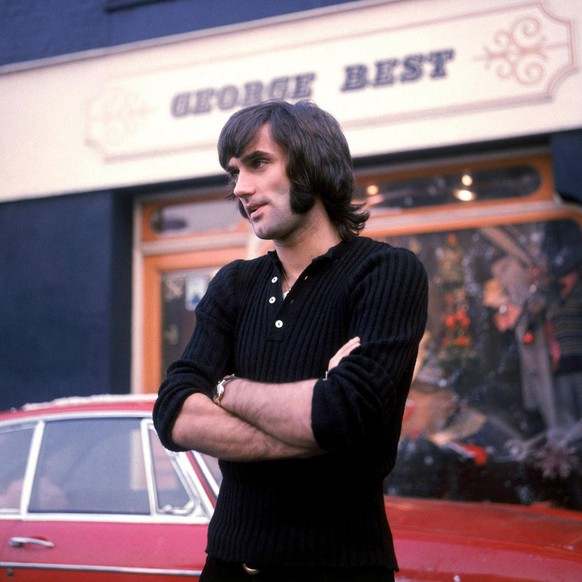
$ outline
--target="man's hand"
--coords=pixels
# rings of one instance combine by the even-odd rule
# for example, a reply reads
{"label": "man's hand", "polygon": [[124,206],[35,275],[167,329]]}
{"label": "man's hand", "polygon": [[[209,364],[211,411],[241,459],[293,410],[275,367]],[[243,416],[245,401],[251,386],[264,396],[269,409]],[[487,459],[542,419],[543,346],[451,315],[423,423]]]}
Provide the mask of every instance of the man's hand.
{"label": "man's hand", "polygon": [[351,339],[338,350],[334,356],[330,359],[328,367],[328,372],[339,364],[342,358],[348,355],[356,348],[360,346],[361,342],[359,336]]}

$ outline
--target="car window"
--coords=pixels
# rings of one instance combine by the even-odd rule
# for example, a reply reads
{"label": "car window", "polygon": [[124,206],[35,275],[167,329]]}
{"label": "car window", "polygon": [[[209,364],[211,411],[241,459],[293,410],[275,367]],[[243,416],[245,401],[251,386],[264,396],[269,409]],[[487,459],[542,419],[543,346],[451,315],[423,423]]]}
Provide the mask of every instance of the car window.
{"label": "car window", "polygon": [[81,419],[52,421],[47,423],[41,448],[29,508],[29,512],[64,512],[87,513],[149,514],[150,510],[139,418],[89,418]]}
{"label": "car window", "polygon": [[212,478],[213,486],[217,495],[223,478],[218,459],[214,457],[207,454],[201,453],[195,453],[195,457],[200,457],[199,463],[202,467],[206,467]]}
{"label": "car window", "polygon": [[19,510],[25,473],[33,432],[33,425],[20,425],[0,431],[0,513],[13,513]]}
{"label": "car window", "polygon": [[152,426],[149,431],[152,454],[152,463],[156,494],[156,513],[171,515],[205,515],[209,517],[198,496],[192,497],[185,481],[186,477],[181,470],[177,461],[177,456],[167,451],[161,444],[155,431]]}

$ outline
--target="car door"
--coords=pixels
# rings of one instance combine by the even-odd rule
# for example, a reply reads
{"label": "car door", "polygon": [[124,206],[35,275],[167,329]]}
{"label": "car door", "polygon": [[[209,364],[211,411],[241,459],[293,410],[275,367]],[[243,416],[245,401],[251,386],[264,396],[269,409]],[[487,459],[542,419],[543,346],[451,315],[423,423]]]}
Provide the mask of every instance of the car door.
{"label": "car door", "polygon": [[204,563],[207,526],[212,510],[212,504],[197,475],[182,457],[170,454],[162,448],[149,420],[137,417],[89,416],[80,418],[64,418],[44,422],[38,449],[29,462],[36,468],[24,490],[20,518],[13,522],[1,555],[2,568],[16,580],[45,582],[147,580],[174,580],[181,575],[196,580]]}
{"label": "car door", "polygon": [[[4,562],[5,552],[8,548],[9,540],[16,525],[21,520],[21,509],[26,470],[35,428],[35,423],[10,423],[0,428],[0,563]],[[0,569],[0,576],[5,577],[4,573]]]}

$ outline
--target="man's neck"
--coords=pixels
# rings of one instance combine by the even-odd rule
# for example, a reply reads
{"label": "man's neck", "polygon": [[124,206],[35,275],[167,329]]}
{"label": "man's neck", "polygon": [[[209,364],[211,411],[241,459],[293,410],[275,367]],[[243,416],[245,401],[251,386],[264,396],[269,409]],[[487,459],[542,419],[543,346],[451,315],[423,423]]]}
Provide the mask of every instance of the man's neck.
{"label": "man's neck", "polygon": [[316,257],[323,255],[331,248],[341,242],[341,238],[324,211],[309,215],[307,227],[291,240],[281,241],[273,241],[279,258],[282,264],[288,279],[294,281]]}

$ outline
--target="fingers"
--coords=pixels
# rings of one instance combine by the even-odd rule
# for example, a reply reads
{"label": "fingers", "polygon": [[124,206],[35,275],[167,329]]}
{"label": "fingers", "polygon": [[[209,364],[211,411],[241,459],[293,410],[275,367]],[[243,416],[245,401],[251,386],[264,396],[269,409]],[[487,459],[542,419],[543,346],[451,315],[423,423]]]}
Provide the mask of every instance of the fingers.
{"label": "fingers", "polygon": [[361,342],[359,336],[351,339],[339,349],[329,361],[328,371],[338,365],[342,358],[350,354],[353,350],[359,346]]}
{"label": "fingers", "polygon": [[348,355],[357,347],[361,344],[359,336],[351,339],[339,349],[336,355],[340,355],[340,357],[344,357]]}

